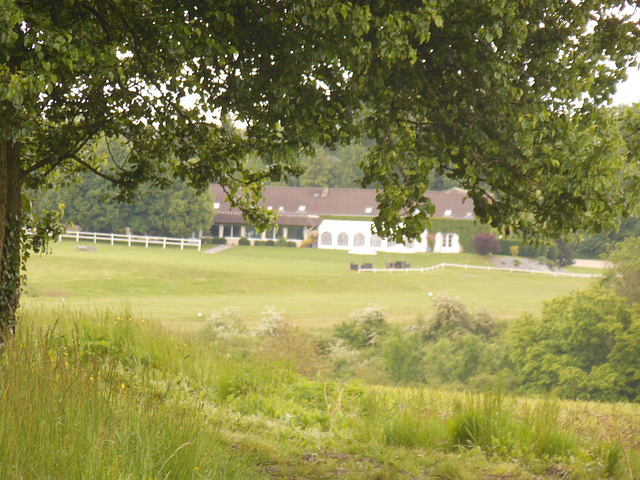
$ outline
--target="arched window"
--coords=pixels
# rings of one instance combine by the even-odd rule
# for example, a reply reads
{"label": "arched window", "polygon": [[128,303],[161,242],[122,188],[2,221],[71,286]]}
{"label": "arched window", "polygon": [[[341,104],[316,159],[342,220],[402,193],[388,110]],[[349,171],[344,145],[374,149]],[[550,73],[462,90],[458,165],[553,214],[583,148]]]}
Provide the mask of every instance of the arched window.
{"label": "arched window", "polygon": [[347,234],[344,232],[342,232],[338,235],[337,240],[337,246],[348,246],[348,242],[349,238]]}
{"label": "arched window", "polygon": [[332,234],[329,232],[324,232],[321,237],[321,245],[325,245],[330,246],[332,245]]}
{"label": "arched window", "polygon": [[382,245],[382,238],[375,234],[371,237],[370,244],[370,246],[376,248],[380,248]]}
{"label": "arched window", "polygon": [[365,238],[364,234],[360,233],[357,233],[354,237],[354,247],[364,246],[365,244]]}

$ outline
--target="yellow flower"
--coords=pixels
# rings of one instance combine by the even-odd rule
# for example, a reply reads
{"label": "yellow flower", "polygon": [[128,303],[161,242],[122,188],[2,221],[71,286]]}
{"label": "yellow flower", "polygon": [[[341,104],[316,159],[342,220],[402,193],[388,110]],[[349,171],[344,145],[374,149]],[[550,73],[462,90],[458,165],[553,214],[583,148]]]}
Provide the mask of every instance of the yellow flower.
{"label": "yellow flower", "polygon": [[123,382],[121,385],[122,390],[123,389],[125,389],[125,385]]}

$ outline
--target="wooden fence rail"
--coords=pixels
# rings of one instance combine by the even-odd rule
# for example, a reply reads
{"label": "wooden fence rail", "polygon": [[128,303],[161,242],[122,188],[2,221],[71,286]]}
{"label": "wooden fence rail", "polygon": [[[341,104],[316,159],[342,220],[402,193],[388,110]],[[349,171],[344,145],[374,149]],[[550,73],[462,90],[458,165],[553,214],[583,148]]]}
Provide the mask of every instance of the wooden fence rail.
{"label": "wooden fence rail", "polygon": [[95,245],[98,241],[105,242],[109,242],[112,246],[116,242],[127,243],[129,247],[133,244],[145,244],[146,249],[150,245],[162,245],[163,249],[168,246],[180,246],[181,251],[186,247],[195,247],[201,252],[201,239],[195,238],[186,239],[182,238],[160,237],[152,236],[119,234],[73,231],[68,231],[59,236],[59,240],[66,238],[73,239],[77,242],[82,241],[92,241]]}
{"label": "wooden fence rail", "polygon": [[391,273],[398,272],[414,272],[427,273],[436,270],[443,269],[446,267],[483,270],[490,271],[504,271],[512,273],[518,273],[550,275],[556,277],[587,278],[593,278],[602,277],[602,274],[581,273],[552,271],[526,269],[508,268],[490,266],[464,265],[458,264],[443,263],[429,267],[392,269],[368,268],[359,268],[357,273],[364,272],[372,272],[370,273],[385,272]]}

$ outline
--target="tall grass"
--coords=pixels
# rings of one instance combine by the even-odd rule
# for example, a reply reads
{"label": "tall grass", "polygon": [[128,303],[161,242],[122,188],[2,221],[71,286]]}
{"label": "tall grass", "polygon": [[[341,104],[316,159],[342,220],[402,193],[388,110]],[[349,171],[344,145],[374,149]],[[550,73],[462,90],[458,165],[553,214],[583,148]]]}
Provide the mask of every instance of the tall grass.
{"label": "tall grass", "polygon": [[152,364],[167,366],[169,357],[162,352],[175,353],[176,343],[173,338],[157,336],[140,321],[107,313],[74,330],[65,320],[45,328],[21,328],[17,335],[0,353],[0,477],[4,479],[43,478],[117,479],[122,478],[184,479],[207,478],[232,479],[258,478],[254,465],[237,455],[221,440],[216,417],[176,400],[169,395],[160,395],[145,375],[136,375],[132,367],[143,369]]}
{"label": "tall grass", "polygon": [[[563,404],[552,400],[525,400],[492,392],[476,395],[427,389],[377,387],[300,375],[298,363],[308,361],[294,332],[264,339],[248,334],[212,340],[166,330],[158,324],[130,314],[125,308],[122,313],[106,310],[89,313],[69,310],[23,312],[17,335],[0,350],[0,478],[175,479],[332,478],[408,478],[397,471],[414,472],[413,478],[474,478],[473,458],[497,460],[528,469],[528,473],[548,479],[547,471],[571,471],[576,478],[630,478],[640,462],[636,447],[618,442],[580,438],[558,418]],[[322,458],[327,459],[327,471],[316,473]],[[301,458],[318,458],[318,465],[301,462]],[[332,465],[339,461],[350,464],[346,467]],[[350,460],[355,455],[368,461]],[[439,458],[438,462],[419,459]]]}

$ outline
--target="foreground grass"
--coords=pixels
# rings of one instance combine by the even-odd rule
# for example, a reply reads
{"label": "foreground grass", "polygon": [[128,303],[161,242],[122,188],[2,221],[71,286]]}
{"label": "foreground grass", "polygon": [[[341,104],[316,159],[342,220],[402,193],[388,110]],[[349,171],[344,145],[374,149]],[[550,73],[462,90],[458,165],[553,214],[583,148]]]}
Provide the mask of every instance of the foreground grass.
{"label": "foreground grass", "polygon": [[183,479],[286,478],[343,479],[610,478],[628,479],[640,473],[638,449],[638,406],[562,402],[516,398],[498,394],[474,395],[426,389],[373,387],[316,376],[324,370],[308,339],[296,332],[264,339],[246,335],[217,341],[194,335],[170,334],[153,322],[126,312],[101,311],[89,313],[67,309],[23,311],[18,335],[0,352],[0,478]]}
{"label": "foreground grass", "polygon": [[[28,282],[23,302],[26,306],[68,304],[84,308],[129,304],[134,311],[160,319],[196,324],[199,312],[206,317],[211,311],[229,307],[239,307],[250,324],[257,322],[266,306],[275,306],[302,324],[322,329],[346,319],[352,311],[377,303],[385,308],[391,321],[410,322],[420,315],[427,316],[432,312],[432,298],[440,293],[459,297],[473,310],[483,306],[501,318],[513,318],[525,311],[536,314],[540,311],[543,301],[588,285],[591,280],[576,278],[554,278],[549,276],[490,271],[448,269],[425,273],[356,273],[348,270],[349,255],[345,252],[324,250],[263,247],[236,247],[214,255],[188,250],[99,245],[96,253],[76,251],[74,241],[54,245],[53,255],[32,257],[28,265]],[[407,257],[414,267],[429,267],[443,262],[488,265],[488,258],[465,254],[415,254]],[[381,254],[377,261],[382,265],[387,258]]]}

